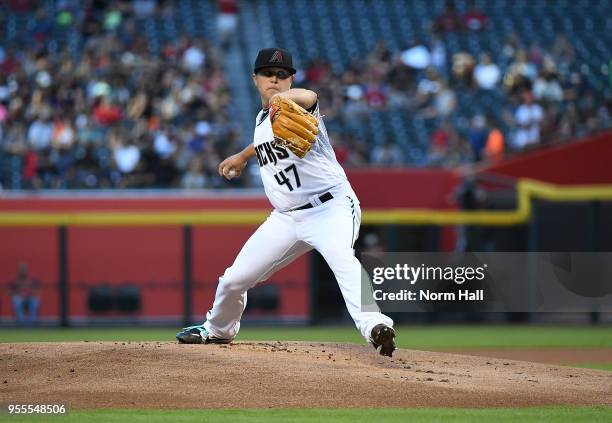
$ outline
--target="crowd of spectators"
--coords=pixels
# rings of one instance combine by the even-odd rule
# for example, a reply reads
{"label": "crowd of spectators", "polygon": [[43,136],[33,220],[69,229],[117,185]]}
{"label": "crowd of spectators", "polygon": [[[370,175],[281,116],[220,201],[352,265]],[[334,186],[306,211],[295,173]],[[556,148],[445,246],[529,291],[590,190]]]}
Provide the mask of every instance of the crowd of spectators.
{"label": "crowd of spectators", "polygon": [[[44,7],[37,8],[36,2],[10,2],[20,8],[32,7],[36,17],[30,43],[18,46],[0,43],[0,179],[6,189],[61,188],[215,187],[223,183],[216,171],[220,158],[238,148],[240,134],[235,122],[228,121],[227,109],[231,101],[230,92],[223,68],[223,52],[203,39],[184,36],[167,42],[154,52],[148,41],[137,29],[138,20],[154,15],[174,14],[172,2],[134,1],[97,2],[62,1],[57,16],[48,16]],[[52,55],[45,42],[63,26],[70,26],[78,38],[80,54],[72,56],[68,48]]]}
{"label": "crowd of spectators", "polygon": [[[464,14],[457,11],[450,0],[444,10],[431,24],[429,40],[415,40],[398,51],[391,51],[382,40],[363,60],[356,59],[341,73],[333,73],[331,64],[321,59],[312,60],[298,76],[305,86],[319,92],[324,113],[328,120],[346,123],[352,120],[364,120],[370,110],[404,109],[407,117],[433,121],[438,126],[429,132],[429,152],[419,165],[454,166],[484,160],[499,160],[510,154],[553,142],[583,136],[600,128],[612,126],[612,102],[598,99],[580,72],[574,47],[564,34],[559,34],[552,45],[542,46],[534,42],[528,43],[515,34],[509,35],[497,60],[493,60],[493,52],[483,51],[477,55],[469,51],[459,51],[449,56],[445,37],[452,33],[487,32],[488,17],[471,2]],[[401,149],[388,140],[383,146],[368,150],[363,148],[364,141],[352,134],[340,133],[333,136],[340,139],[336,148],[345,164],[399,165],[408,162]],[[466,103],[460,103],[460,94],[465,94],[468,101],[476,103],[485,97],[496,99],[494,114],[485,107],[465,117]],[[470,123],[461,127],[452,124],[458,120]]]}
{"label": "crowd of spectators", "polygon": [[[36,17],[24,44],[2,42],[1,31],[9,31],[3,23],[0,28],[0,183],[4,189],[59,188],[220,187],[228,184],[217,175],[217,164],[225,156],[241,148],[240,123],[228,119],[232,99],[224,67],[224,56],[236,27],[238,10],[236,0],[220,0],[217,24],[218,42],[184,35],[165,41],[156,49],[138,29],[139,23],[151,17],[171,18],[176,3],[162,0],[57,1],[55,17],[33,0],[7,0],[4,7],[13,12],[30,11]],[[511,153],[554,141],[577,137],[611,124],[611,104],[597,97],[576,65],[577,55],[571,41],[560,33],[552,45],[543,46],[510,33],[500,52],[448,51],[447,34],[486,33],[490,19],[473,2],[461,13],[450,0],[441,14],[430,23],[428,39],[411,41],[395,52],[382,41],[364,57],[357,57],[339,73],[323,58],[314,58],[296,73],[297,83],[319,93],[321,110],[328,123],[338,160],[345,166],[400,166],[405,164],[431,166],[455,166],[485,160],[498,160]],[[402,110],[407,118],[433,122],[434,128],[428,128],[428,150],[420,163],[406,157],[404,149],[391,138],[375,146],[361,134],[335,130],[356,121],[365,121],[371,111]],[[65,31],[78,46],[77,53],[67,47],[53,53],[48,50],[49,40]],[[481,110],[466,117],[466,101],[479,101],[483,98],[494,98],[494,110]],[[249,185],[248,176],[231,183]]]}

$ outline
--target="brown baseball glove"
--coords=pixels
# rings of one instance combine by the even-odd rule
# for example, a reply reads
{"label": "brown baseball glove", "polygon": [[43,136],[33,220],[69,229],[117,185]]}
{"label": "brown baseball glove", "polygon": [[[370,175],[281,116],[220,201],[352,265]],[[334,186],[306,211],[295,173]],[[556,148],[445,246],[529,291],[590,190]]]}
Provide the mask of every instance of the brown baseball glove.
{"label": "brown baseball glove", "polygon": [[277,95],[272,98],[272,103],[270,107],[270,116],[274,136],[277,143],[289,149],[302,159],[311,148],[316,139],[318,132],[318,120],[314,116],[292,100]]}

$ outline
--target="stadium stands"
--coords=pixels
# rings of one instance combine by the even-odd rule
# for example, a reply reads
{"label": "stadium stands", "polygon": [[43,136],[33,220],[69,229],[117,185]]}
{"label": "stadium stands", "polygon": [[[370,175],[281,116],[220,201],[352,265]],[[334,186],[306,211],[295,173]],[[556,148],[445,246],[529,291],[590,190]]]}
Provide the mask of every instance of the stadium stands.
{"label": "stadium stands", "polygon": [[[239,27],[229,47],[219,45],[216,32],[217,4],[211,0],[89,2],[7,0],[0,2],[0,184],[4,189],[130,187],[213,187],[228,186],[215,175],[215,164],[222,156],[250,140],[253,117],[260,105],[248,78],[257,49],[276,44],[292,51],[299,67],[298,84],[318,91],[330,133],[345,140],[350,151],[363,141],[369,148],[356,163],[367,162],[372,149],[391,143],[400,147],[403,163],[414,166],[467,164],[481,155],[470,135],[473,123],[484,118],[486,129],[500,128],[510,152],[577,137],[612,126],[611,112],[612,86],[612,24],[610,0],[457,0],[452,2],[441,0],[274,0],[238,1]],[[472,75],[484,52],[501,75],[489,88],[480,87]],[[432,153],[434,133],[440,149]]]}

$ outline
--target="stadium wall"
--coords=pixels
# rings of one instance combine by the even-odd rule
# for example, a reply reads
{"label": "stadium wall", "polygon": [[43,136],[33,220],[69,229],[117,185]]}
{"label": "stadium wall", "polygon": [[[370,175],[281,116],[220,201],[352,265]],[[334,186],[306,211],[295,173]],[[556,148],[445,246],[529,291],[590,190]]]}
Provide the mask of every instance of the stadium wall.
{"label": "stadium wall", "polygon": [[517,178],[528,178],[555,184],[612,184],[612,167],[609,160],[612,156],[612,129],[599,134],[585,138],[580,141],[543,148],[531,153],[526,153],[501,163],[485,168],[482,172]]}
{"label": "stadium wall", "polygon": [[[67,227],[68,246],[69,316],[78,319],[101,316],[88,310],[87,299],[90,288],[104,284],[115,287],[129,283],[138,287],[142,294],[141,318],[175,318],[182,313],[182,285],[184,278],[182,228],[177,226],[123,227],[94,226]],[[0,197],[0,210],[16,212],[143,211],[259,210],[268,211],[271,207],[262,192],[223,191],[219,192],[71,192],[57,193],[3,193]],[[21,261],[28,262],[32,275],[41,282],[41,317],[47,319],[58,318],[60,304],[57,286],[59,278],[59,235],[56,227],[23,227],[0,227],[0,316],[8,319],[12,314],[8,285]],[[391,169],[350,170],[349,177],[362,203],[362,208],[452,208],[452,193],[458,180],[454,173],[445,170]],[[202,314],[211,304],[218,278],[231,263],[241,247],[255,229],[257,225],[232,225],[210,226],[203,225],[193,227],[193,313]],[[305,319],[309,314],[309,292],[310,270],[307,258],[301,258],[275,275],[270,283],[277,285],[280,298],[277,315],[294,319]]]}

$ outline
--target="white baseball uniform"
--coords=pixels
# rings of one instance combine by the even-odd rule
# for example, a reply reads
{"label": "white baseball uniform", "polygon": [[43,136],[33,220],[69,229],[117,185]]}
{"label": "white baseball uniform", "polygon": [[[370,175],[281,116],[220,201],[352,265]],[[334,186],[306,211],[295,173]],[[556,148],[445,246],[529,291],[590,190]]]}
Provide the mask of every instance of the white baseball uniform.
{"label": "white baseball uniform", "polygon": [[[393,321],[381,312],[361,312],[361,265],[354,255],[354,243],[358,236],[361,218],[359,202],[333,152],[317,103],[310,109],[319,121],[319,134],[310,152],[302,159],[286,148],[275,144],[271,123],[267,109],[261,110],[257,116],[254,137],[254,145],[266,194],[274,208],[271,214],[249,239],[239,253],[231,267],[220,277],[213,306],[208,312],[204,326],[212,336],[223,339],[233,339],[239,331],[241,317],[247,302],[247,290],[268,278],[275,272],[313,248],[321,254],[334,273],[349,312],[364,338],[369,341],[372,328],[380,322],[392,327]],[[308,205],[312,207],[299,210],[293,210]]]}

